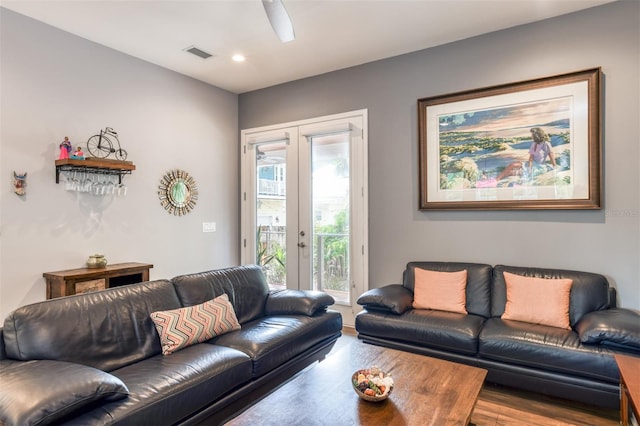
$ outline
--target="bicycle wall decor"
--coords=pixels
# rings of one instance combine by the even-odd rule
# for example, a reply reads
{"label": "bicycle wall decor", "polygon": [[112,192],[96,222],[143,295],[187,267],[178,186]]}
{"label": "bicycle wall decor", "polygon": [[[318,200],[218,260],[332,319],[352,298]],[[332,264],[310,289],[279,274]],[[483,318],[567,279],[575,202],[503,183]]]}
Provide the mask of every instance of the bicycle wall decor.
{"label": "bicycle wall decor", "polygon": [[[70,191],[91,193],[95,195],[110,195],[125,196],[128,188],[123,183],[123,178],[137,168],[131,161],[126,161],[127,153],[121,146],[116,132],[111,127],[107,127],[96,135],[90,137],[87,142],[87,150],[91,156],[84,158],[80,158],[72,156],[68,158],[60,158],[55,161],[56,172],[55,177],[56,184],[60,183],[60,177],[63,176],[66,190]],[[106,158],[112,154],[115,155],[116,160]]]}
{"label": "bicycle wall decor", "polygon": [[111,127],[107,127],[103,130],[100,130],[99,134],[94,135],[89,138],[87,142],[87,149],[92,156],[98,158],[106,158],[112,154],[114,154],[116,159],[122,161],[126,160],[127,156],[126,150],[122,149],[116,132]]}

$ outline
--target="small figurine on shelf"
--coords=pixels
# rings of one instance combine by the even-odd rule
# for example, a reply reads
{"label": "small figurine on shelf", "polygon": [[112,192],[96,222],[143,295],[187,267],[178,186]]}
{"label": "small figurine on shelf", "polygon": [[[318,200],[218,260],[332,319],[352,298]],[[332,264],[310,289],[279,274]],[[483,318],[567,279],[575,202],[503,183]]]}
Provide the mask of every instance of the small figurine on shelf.
{"label": "small figurine on shelf", "polygon": [[84,154],[81,148],[82,147],[77,147],[76,151],[75,151],[71,157],[72,159],[83,160],[84,160]]}
{"label": "small figurine on shelf", "polygon": [[63,142],[59,145],[60,148],[59,159],[69,159],[69,154],[72,150],[72,145],[68,137],[65,137]]}

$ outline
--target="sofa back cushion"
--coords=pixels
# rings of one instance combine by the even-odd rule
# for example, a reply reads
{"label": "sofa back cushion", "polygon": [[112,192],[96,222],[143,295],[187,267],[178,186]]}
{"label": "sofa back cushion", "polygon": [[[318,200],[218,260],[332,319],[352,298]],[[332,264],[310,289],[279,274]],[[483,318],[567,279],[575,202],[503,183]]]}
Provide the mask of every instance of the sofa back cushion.
{"label": "sofa back cushion", "polygon": [[506,272],[526,277],[530,277],[550,279],[568,279],[572,280],[570,295],[569,313],[570,325],[574,326],[584,315],[590,312],[609,308],[609,285],[607,279],[599,274],[577,271],[543,268],[522,267],[495,265],[491,292],[492,298],[492,316],[499,317],[504,313],[506,302],[506,284],[504,274]]}
{"label": "sofa back cushion", "polygon": [[155,311],[180,308],[180,302],[171,282],[163,280],[117,287],[106,290],[53,299],[19,308],[12,312],[4,321],[4,338],[7,357],[23,361],[41,359],[73,362],[97,368],[104,371],[110,371],[161,353],[160,341],[150,314]]}
{"label": "sofa back cushion", "polygon": [[409,262],[403,274],[403,286],[409,289],[413,292],[415,287],[415,268],[441,272],[457,272],[467,270],[466,301],[466,309],[468,313],[482,316],[487,318],[491,316],[491,298],[490,289],[492,274],[492,265],[470,263],[450,262]]}
{"label": "sofa back cushion", "polygon": [[178,295],[183,306],[191,306],[203,303],[223,294],[227,294],[240,324],[244,324],[249,321],[263,316],[265,304],[269,291],[266,279],[260,267],[256,265],[248,265],[177,276],[172,279]]}

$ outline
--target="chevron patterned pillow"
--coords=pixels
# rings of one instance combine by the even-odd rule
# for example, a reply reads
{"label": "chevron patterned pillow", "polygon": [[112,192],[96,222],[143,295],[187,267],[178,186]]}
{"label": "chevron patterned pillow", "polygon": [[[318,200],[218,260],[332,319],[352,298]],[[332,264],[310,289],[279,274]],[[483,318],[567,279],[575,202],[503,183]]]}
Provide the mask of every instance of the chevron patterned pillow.
{"label": "chevron patterned pillow", "polygon": [[160,336],[163,355],[168,355],[185,347],[208,340],[214,337],[241,328],[232,305],[229,301],[228,295],[224,294],[201,304],[173,310],[153,312],[150,316]]}

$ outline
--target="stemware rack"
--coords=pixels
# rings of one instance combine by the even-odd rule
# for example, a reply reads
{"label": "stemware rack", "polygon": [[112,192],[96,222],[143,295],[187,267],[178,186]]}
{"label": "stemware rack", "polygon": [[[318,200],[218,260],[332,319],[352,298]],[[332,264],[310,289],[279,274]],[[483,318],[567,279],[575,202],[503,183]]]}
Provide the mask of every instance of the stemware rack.
{"label": "stemware rack", "polygon": [[135,166],[132,162],[106,159],[96,159],[89,156],[86,160],[68,159],[60,159],[55,161],[56,172],[55,179],[57,185],[59,182],[60,173],[69,171],[70,172],[77,171],[95,174],[117,175],[119,183],[122,184],[122,177],[127,174],[131,174],[134,169],[135,171]]}

